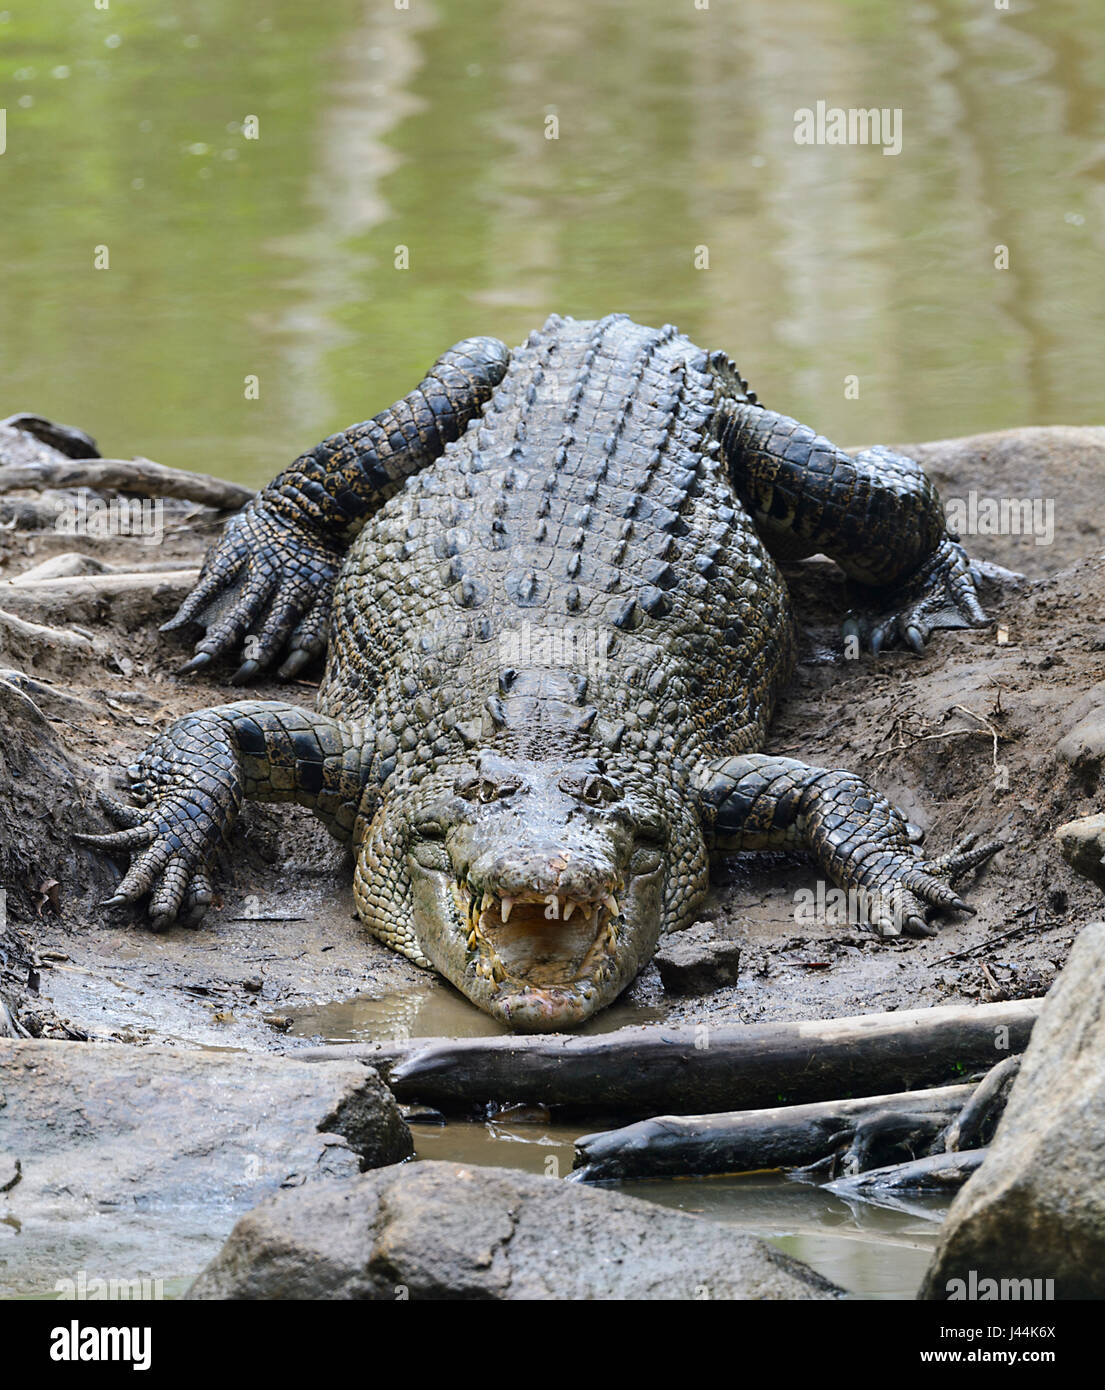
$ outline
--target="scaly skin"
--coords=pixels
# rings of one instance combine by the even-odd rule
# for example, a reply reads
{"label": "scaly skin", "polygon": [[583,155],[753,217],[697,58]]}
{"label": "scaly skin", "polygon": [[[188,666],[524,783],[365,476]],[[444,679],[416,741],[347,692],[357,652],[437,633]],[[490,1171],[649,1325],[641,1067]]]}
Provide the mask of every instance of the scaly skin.
{"label": "scaly skin", "polygon": [[850,457],[796,422],[763,409],[724,353],[704,354],[674,329],[647,330],[618,315],[592,324],[554,317],[512,355],[493,339],[469,339],[445,356],[405,402],[305,454],[231,522],[174,622],[206,621],[201,663],[247,639],[241,680],[280,657],[293,672],[323,643],[323,616],[330,611],[328,661],[315,712],[256,701],[198,712],[164,732],[133,769],[148,808],[113,807],[126,829],[86,840],[112,849],[141,850],[112,902],[150,895],[154,925],[201,914],[210,898],[209,862],[246,796],[310,804],[355,849],[357,911],[374,934],[421,965],[434,967],[482,1008],[519,1029],[573,1026],[615,998],[649,959],[662,932],[688,924],[705,895],[711,849],[805,847],[834,883],[862,891],[880,931],[929,931],[926,907],[966,908],[947,883],[994,852],[994,844],[924,860],[913,827],[855,775],[760,755],[772,712],[794,664],[795,639],[789,594],[773,557],[825,551],[876,594],[882,617],[851,617],[850,630],[875,648],[895,638],[920,647],[934,627],[984,622],[967,557],[945,529],[937,493],[914,462],[880,450]]}

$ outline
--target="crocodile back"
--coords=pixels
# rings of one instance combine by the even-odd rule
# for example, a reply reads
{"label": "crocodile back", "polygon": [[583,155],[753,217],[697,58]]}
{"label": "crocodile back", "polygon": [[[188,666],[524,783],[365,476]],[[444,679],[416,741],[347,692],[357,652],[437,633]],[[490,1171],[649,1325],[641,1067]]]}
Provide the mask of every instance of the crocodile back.
{"label": "crocodile back", "polygon": [[717,403],[723,396],[751,398],[729,360],[703,352],[671,326],[649,330],[620,315],[585,323],[554,316],[518,350],[481,418],[367,522],[348,554],[337,586],[327,669],[318,702],[326,713],[375,723],[379,748],[378,785],[404,769],[415,779],[478,740],[497,739],[536,757],[567,746],[596,746],[670,764],[683,775],[700,756],[757,749],[793,660],[793,626],[785,584],[730,484],[713,431]]}

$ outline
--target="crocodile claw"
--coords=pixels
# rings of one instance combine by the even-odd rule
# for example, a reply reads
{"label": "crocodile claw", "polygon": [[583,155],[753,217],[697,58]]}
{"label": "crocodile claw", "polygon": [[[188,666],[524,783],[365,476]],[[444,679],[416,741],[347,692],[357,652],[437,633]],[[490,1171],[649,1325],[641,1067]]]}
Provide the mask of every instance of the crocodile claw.
{"label": "crocodile claw", "polygon": [[210,664],[213,659],[212,655],[207,652],[199,652],[177,671],[178,676],[189,674],[199,670]]}
{"label": "crocodile claw", "polygon": [[237,686],[248,684],[256,675],[260,669],[260,663],[255,660],[246,660],[231,678],[230,684]]}
{"label": "crocodile claw", "polygon": [[148,894],[148,916],[155,931],[179,921],[189,925],[199,920],[215,896],[208,864],[225,841],[240,809],[241,793],[237,767],[238,753],[227,724],[212,710],[180,719],[151,744],[129,771],[138,773],[151,798],[141,807],[129,806],[99,791],[99,804],[122,829],[100,834],[75,833],[76,840],[104,853],[130,855],[129,867],[102,907],[113,908],[135,903]]}
{"label": "crocodile claw", "polygon": [[307,665],[311,658],[311,653],[302,649],[298,649],[292,652],[280,667],[278,673],[283,679],[292,679]]}
{"label": "crocodile claw", "polygon": [[[934,631],[939,629],[984,627],[991,624],[979,601],[976,585],[977,576],[962,546],[949,537],[945,539],[919,570],[891,595],[892,606],[875,615],[854,609],[846,615],[842,627],[843,640],[859,643],[875,654],[898,642],[920,654]],[[886,602],[886,592],[867,590],[866,594],[874,602]]]}
{"label": "crocodile claw", "polygon": [[305,653],[293,673],[315,653],[324,650],[331,596],[340,563],[340,548],[305,524],[297,523],[256,499],[228,520],[224,532],[205,560],[197,584],[161,631],[171,632],[193,622],[206,628],[194,657],[177,674],[191,674],[245,642],[242,663],[231,684],[242,685],[284,655],[286,665]]}

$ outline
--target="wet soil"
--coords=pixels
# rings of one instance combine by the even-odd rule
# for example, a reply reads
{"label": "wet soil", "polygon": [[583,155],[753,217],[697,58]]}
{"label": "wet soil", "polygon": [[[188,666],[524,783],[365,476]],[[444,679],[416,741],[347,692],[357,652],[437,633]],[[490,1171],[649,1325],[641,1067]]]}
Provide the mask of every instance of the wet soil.
{"label": "wet soil", "polygon": [[[838,625],[848,600],[839,571],[822,559],[790,571],[802,630],[801,663],[771,731],[770,751],[861,772],[926,831],[926,845],[937,854],[973,830],[1005,840],[1007,848],[960,887],[978,915],[945,920],[936,938],[884,940],[833,916],[796,917],[796,894],[817,888],[816,870],[798,855],[739,856],[719,866],[703,920],[742,945],[738,980],[700,996],[668,995],[653,964],[597,1027],[651,1019],[749,1021],[808,1018],[1041,994],[1049,987],[1081,925],[1101,915],[1101,892],[1062,861],[1052,834],[1060,823],[1100,809],[1096,777],[1057,758],[1057,742],[1105,693],[1105,560],[1095,554],[1098,494],[1087,482],[1085,454],[1101,431],[1060,431],[1048,466],[1063,504],[1053,543],[1033,549],[1030,579],[988,583],[984,596],[996,628],[938,633],[922,656],[897,651],[845,660]],[[170,583],[136,598],[106,598],[79,617],[107,645],[104,655],[76,654],[4,631],[0,663],[42,683],[20,695],[0,679],[1,793],[9,803],[0,834],[0,866],[7,895],[7,925],[0,937],[0,986],[25,1034],[284,1050],[327,1039],[499,1031],[448,987],[370,939],[353,915],[350,858],[304,810],[250,805],[220,870],[221,902],[201,926],[154,934],[137,913],[98,909],[123,866],[71,843],[71,830],[109,828],[92,795],[97,781],[123,788],[126,766],[159,726],[182,713],[235,698],[227,667],[198,679],[173,675],[189,651],[184,638],[157,633],[181,596]],[[172,503],[162,544],[0,530],[0,583],[63,551],[80,550],[122,571],[196,566],[220,523],[211,512]],[[955,457],[941,445],[941,482],[967,491],[979,474],[979,455],[966,440]],[[990,560],[1014,566],[1024,556],[1024,537],[979,537]],[[313,700],[314,680],[254,686],[250,697]],[[986,492],[1001,495],[1001,452],[989,452]],[[1072,475],[1062,471],[1071,434],[1087,436]],[[28,693],[45,720],[27,709]]]}

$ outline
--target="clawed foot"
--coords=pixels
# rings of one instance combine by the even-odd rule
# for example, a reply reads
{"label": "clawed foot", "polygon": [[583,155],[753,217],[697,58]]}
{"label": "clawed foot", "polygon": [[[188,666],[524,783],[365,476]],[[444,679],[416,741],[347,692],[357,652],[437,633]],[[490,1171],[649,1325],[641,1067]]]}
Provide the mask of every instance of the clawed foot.
{"label": "clawed foot", "polygon": [[99,792],[98,803],[122,829],[104,834],[75,834],[78,841],[109,853],[125,852],[133,856],[128,870],[104,906],[113,907],[135,902],[149,893],[148,916],[155,931],[177,922],[193,926],[203,917],[215,895],[209,866],[228,835],[241,808],[242,793],[235,752],[223,727],[201,715],[185,717],[158,738],[131,769],[135,794],[148,802],[141,808],[127,805]]}
{"label": "clawed foot", "polygon": [[1004,845],[996,839],[978,845],[979,835],[973,834],[965,839],[952,851],[931,860],[918,856],[911,861],[903,854],[895,855],[880,874],[882,881],[877,888],[864,894],[867,921],[878,935],[885,937],[904,935],[923,937],[936,936],[938,928],[927,919],[928,909],[956,910],[974,915],[975,909],[958,896],[951,885],[960,876],[985,862]]}
{"label": "clawed foot", "polygon": [[982,608],[977,591],[977,577],[964,548],[948,537],[928,560],[893,596],[893,607],[875,615],[853,610],[846,615],[842,628],[843,640],[875,653],[898,642],[920,653],[934,630],[945,628],[974,628],[987,626],[990,621]]}
{"label": "clawed foot", "polygon": [[105,811],[125,829],[101,835],[75,833],[74,838],[85,844],[112,853],[123,851],[137,855],[112,896],[100,905],[109,908],[134,902],[149,892],[150,900],[148,911],[151,927],[158,932],[177,922],[187,926],[198,923],[214,899],[214,887],[202,852],[198,852],[181,831],[189,823],[188,806],[183,797],[168,798],[147,810],[137,810],[102,794],[97,798]]}
{"label": "clawed foot", "polygon": [[325,650],[332,591],[340,563],[340,554],[308,529],[255,500],[228,522],[222,536],[205,560],[197,585],[162,631],[171,631],[193,621],[206,626],[206,634],[196,645],[196,655],[181,668],[180,675],[198,670],[242,642],[242,664],[231,680],[234,685],[246,684],[283,653],[279,676],[289,680]]}

